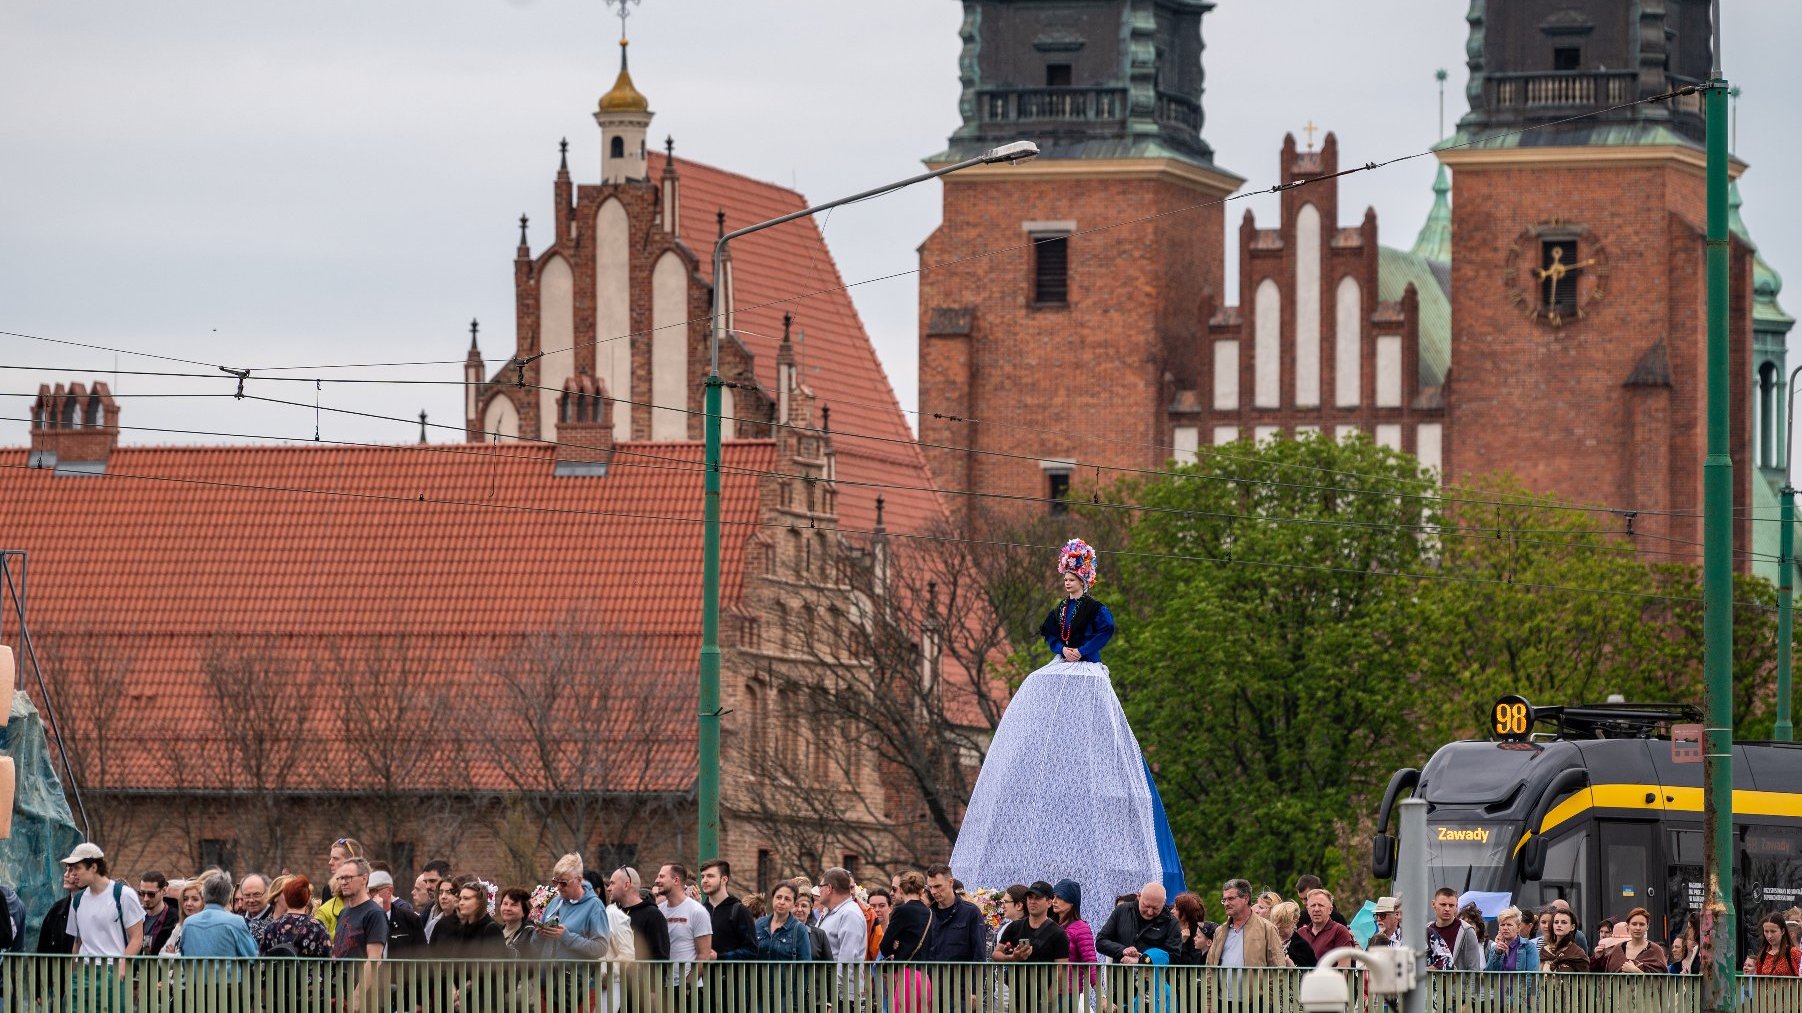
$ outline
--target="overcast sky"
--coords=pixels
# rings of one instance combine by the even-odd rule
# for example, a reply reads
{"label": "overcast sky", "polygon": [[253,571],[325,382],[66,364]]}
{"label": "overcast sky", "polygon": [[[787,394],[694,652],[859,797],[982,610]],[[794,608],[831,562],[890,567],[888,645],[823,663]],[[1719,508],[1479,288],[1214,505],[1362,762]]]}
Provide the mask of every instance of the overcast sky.
{"label": "overcast sky", "polygon": [[[462,359],[470,317],[483,320],[485,353],[498,360],[514,342],[511,264],[520,212],[548,221],[558,138],[568,136],[577,181],[598,177],[598,134],[589,113],[617,70],[617,23],[599,0],[311,0],[293,5],[217,0],[8,0],[0,19],[0,329],[247,367]],[[646,0],[631,17],[633,76],[657,113],[651,136],[674,135],[678,154],[830,198],[915,173],[957,124],[958,0]],[[1206,20],[1205,137],[1250,190],[1275,182],[1281,135],[1311,121],[1337,132],[1345,165],[1421,150],[1438,137],[1435,68],[1448,68],[1446,124],[1462,113],[1467,0],[1222,0]],[[1727,76],[1742,87],[1738,154],[1752,165],[1742,182],[1751,233],[1777,270],[1802,279],[1802,205],[1791,182],[1802,147],[1795,40],[1802,37],[1802,4],[1779,0],[1727,0]],[[916,248],[939,218],[936,183],[834,213],[825,232],[847,282],[916,268]],[[313,435],[314,411],[211,398],[125,399],[124,424],[272,437]],[[905,408],[916,407],[916,282],[910,276],[854,287],[853,296]],[[1433,162],[1422,158],[1342,183],[1344,225],[1374,204],[1385,245],[1408,246],[1429,204]],[[0,370],[0,395],[30,394],[40,382],[91,378],[118,369],[188,368],[0,336]],[[327,385],[322,404],[462,426],[461,394],[452,386]],[[325,415],[325,438],[398,442],[416,437],[418,425]],[[230,381],[119,376],[120,393],[230,393]],[[457,365],[426,365],[355,374],[457,380]],[[251,383],[252,390],[312,403],[312,384]],[[1270,218],[1274,197],[1237,201],[1225,217],[1231,229],[1245,205]],[[126,432],[129,443],[198,442],[202,436]],[[0,445],[25,442],[26,423],[0,420]],[[30,397],[5,396],[1,416],[23,418]],[[1802,308],[1800,288],[1785,295],[1792,314]]]}

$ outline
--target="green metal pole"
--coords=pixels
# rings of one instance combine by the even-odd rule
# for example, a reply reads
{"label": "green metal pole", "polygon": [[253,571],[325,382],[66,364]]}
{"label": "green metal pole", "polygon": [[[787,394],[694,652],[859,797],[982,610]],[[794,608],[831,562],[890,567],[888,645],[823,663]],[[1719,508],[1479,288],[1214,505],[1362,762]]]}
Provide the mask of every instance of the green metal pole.
{"label": "green metal pole", "polygon": [[1729,267],[1728,190],[1728,92],[1720,68],[1718,5],[1715,23],[1714,70],[1705,92],[1706,135],[1707,289],[1706,328],[1707,454],[1704,466],[1704,560],[1706,723],[1704,760],[1705,860],[1709,872],[1707,930],[1713,944],[1705,986],[1705,1008],[1712,1013],[1725,1013],[1736,1006],[1737,920],[1734,908],[1733,854],[1732,573],[1733,468],[1730,454]]}
{"label": "green metal pole", "polygon": [[[720,652],[718,638],[720,599],[721,543],[722,381],[718,374],[716,358],[705,386],[705,424],[703,615],[700,658],[698,770],[697,787],[698,817],[697,852],[699,862],[718,857],[720,778]],[[723,309],[716,306],[714,329],[718,331]]]}
{"label": "green metal pole", "polygon": [[1776,717],[1773,738],[1781,742],[1794,741],[1791,715],[1792,633],[1793,629],[1792,604],[1795,561],[1794,552],[1795,490],[1787,481],[1781,491],[1778,630],[1777,697]]}
{"label": "green metal pole", "polygon": [[1018,164],[1038,156],[1036,144],[1019,141],[988,150],[984,154],[863,192],[796,211],[721,235],[716,241],[713,259],[714,300],[709,343],[709,373],[705,386],[702,641],[699,663],[697,786],[698,825],[697,844],[699,862],[719,857],[721,702],[721,655],[718,641],[721,581],[722,379],[719,372],[719,351],[725,335],[731,292],[723,282],[723,265],[729,242],[739,237],[814,215],[822,211],[876,197],[928,180],[984,164]]}

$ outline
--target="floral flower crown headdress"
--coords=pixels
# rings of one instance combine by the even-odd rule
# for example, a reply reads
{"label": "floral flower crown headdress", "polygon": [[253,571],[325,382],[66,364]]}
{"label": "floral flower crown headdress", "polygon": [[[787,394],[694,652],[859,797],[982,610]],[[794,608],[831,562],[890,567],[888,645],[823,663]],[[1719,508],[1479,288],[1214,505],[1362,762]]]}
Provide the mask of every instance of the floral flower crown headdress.
{"label": "floral flower crown headdress", "polygon": [[1085,588],[1092,587],[1098,578],[1095,550],[1080,538],[1073,538],[1066,542],[1060,552],[1058,567],[1059,573],[1073,573],[1082,580]]}

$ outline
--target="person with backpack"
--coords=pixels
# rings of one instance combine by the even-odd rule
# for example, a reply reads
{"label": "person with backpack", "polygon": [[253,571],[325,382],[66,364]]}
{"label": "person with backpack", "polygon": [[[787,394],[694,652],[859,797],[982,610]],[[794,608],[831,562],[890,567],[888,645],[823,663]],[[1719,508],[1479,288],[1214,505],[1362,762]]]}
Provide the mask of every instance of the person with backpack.
{"label": "person with backpack", "polygon": [[[123,883],[109,878],[107,861],[100,846],[88,842],[76,846],[62,864],[76,868],[80,890],[72,898],[67,930],[75,940],[75,954],[124,957],[136,956],[142,949],[144,910],[136,892],[126,890]],[[125,964],[118,965],[123,976]]]}
{"label": "person with backpack", "polygon": [[[82,956],[106,958],[129,958],[137,955],[142,949],[144,912],[137,893],[109,877],[107,860],[101,848],[89,841],[76,846],[62,864],[75,870],[79,889],[74,893],[67,919],[68,933],[74,940],[74,953]],[[124,1008],[124,985],[128,971],[129,960],[119,959],[108,961],[83,962],[76,980],[76,1004],[82,1008],[103,1009]]]}

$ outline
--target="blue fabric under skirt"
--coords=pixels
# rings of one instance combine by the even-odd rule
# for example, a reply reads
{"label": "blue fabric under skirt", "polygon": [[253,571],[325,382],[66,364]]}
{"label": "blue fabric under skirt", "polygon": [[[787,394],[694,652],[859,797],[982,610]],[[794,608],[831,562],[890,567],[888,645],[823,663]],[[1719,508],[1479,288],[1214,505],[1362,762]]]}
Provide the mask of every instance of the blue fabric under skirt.
{"label": "blue fabric under skirt", "polygon": [[1183,874],[1161,800],[1103,664],[1057,661],[1032,672],[1012,698],[995,733],[962,822],[950,865],[968,888],[995,888],[1068,878],[1082,885],[1084,917],[1096,925],[1112,910],[1116,897],[1137,892],[1147,882],[1161,882],[1170,897],[1184,890]]}

